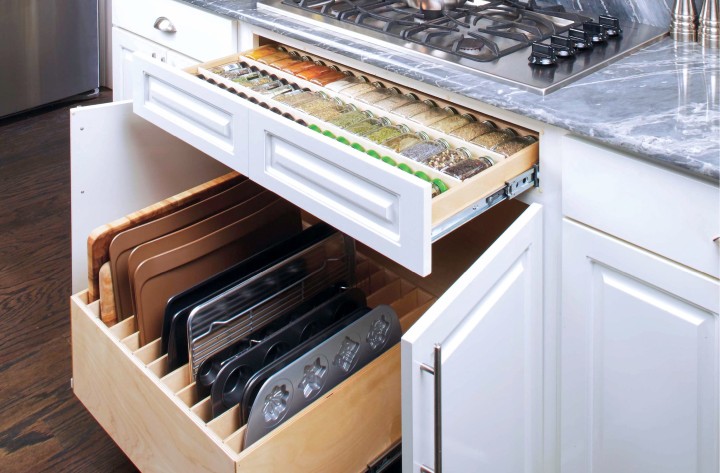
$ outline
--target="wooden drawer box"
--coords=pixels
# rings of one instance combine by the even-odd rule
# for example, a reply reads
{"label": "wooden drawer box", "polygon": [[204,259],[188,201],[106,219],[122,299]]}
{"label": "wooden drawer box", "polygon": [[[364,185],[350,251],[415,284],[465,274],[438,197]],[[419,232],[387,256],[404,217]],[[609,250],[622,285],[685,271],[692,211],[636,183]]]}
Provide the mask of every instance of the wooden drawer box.
{"label": "wooden drawer box", "polygon": [[[210,421],[210,398],[197,400],[188,365],[167,373],[167,355],[160,355],[160,339],[139,349],[134,317],[108,328],[99,318],[99,302],[87,303],[87,291],[71,296],[73,375],[74,392],[96,419],[142,472],[236,472],[346,472],[363,471],[372,460],[398,442],[401,437],[400,408],[400,349],[396,346],[249,448],[243,450],[244,426],[239,425],[237,407]],[[358,284],[368,295],[368,305],[390,303],[400,315],[404,330],[434,302],[432,296],[391,272],[366,261],[358,264]]]}

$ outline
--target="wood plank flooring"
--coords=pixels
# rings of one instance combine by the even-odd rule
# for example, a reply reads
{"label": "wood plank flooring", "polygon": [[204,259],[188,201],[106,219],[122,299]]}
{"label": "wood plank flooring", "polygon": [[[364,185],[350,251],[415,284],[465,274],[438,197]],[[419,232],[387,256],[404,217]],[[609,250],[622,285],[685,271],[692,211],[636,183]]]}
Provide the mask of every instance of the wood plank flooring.
{"label": "wood plank flooring", "polygon": [[[73,395],[70,385],[71,369],[69,312],[68,300],[71,288],[70,231],[69,104],[26,114],[0,121],[0,472],[133,472],[137,470]],[[71,106],[110,102],[111,92],[103,89],[99,98]]]}

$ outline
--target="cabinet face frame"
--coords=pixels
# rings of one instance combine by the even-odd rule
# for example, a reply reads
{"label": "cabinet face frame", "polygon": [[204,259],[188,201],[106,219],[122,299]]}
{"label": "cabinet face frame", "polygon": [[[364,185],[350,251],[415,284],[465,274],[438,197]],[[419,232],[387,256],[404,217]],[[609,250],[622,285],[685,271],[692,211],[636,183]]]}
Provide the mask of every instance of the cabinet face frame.
{"label": "cabinet face frame", "polygon": [[[720,465],[720,398],[720,281],[570,220],[564,220],[561,424],[561,460],[563,472],[588,471],[633,471],[715,473]],[[618,414],[625,418],[619,426]]]}

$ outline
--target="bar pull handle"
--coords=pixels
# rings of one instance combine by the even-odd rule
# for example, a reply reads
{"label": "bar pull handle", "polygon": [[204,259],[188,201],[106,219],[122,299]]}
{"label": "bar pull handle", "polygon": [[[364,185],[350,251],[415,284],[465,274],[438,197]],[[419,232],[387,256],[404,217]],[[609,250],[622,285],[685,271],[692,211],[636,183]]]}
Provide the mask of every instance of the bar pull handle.
{"label": "bar pull handle", "polygon": [[441,379],[441,345],[437,342],[434,346],[434,367],[424,364],[420,364],[420,369],[434,376],[434,448],[435,452],[434,463],[434,470],[422,465],[420,469],[421,473],[442,473],[442,416],[441,408],[442,404]]}
{"label": "bar pull handle", "polygon": [[157,18],[154,24],[154,28],[160,31],[167,33],[176,33],[177,30],[173,23],[166,17],[161,17]]}

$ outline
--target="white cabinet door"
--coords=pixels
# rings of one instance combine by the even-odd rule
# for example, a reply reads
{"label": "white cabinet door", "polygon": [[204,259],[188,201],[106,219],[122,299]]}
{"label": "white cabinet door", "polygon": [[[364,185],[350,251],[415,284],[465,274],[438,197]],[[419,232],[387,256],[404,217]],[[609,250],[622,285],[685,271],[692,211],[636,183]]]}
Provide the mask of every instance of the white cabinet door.
{"label": "white cabinet door", "polygon": [[133,53],[138,51],[146,53],[150,55],[154,58],[160,58],[163,62],[166,61],[167,49],[155,43],[117,27],[112,27],[112,54],[113,76],[113,100],[118,101],[132,99],[132,59]]}
{"label": "white cabinet door", "polygon": [[720,302],[720,284],[717,280],[567,219],[563,229],[563,325],[562,334],[561,445],[562,473],[718,473],[720,364],[718,309]]}
{"label": "white cabinet door", "polygon": [[407,473],[423,471],[511,473],[537,472],[542,470],[543,348],[542,307],[542,207],[533,203],[508,229],[402,338],[403,471]]}

